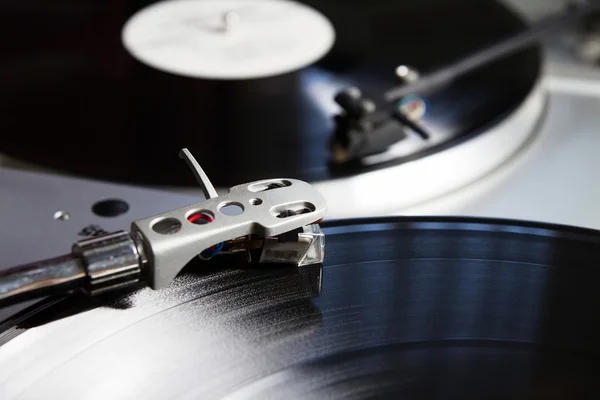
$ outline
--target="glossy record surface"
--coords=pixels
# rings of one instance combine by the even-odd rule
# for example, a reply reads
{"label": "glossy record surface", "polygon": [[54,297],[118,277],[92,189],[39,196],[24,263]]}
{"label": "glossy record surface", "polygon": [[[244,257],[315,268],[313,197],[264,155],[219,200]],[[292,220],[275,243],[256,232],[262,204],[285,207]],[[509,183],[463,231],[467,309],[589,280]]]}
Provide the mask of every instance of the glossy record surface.
{"label": "glossy record surface", "polygon": [[167,291],[143,289],[119,295],[88,300],[77,297],[51,303],[1,324],[4,330],[0,339],[0,389],[4,399],[25,398],[97,399],[102,398],[379,398],[389,396],[420,399],[543,398],[594,398],[600,395],[597,378],[599,372],[600,300],[598,276],[600,232],[535,224],[467,219],[408,219],[350,221],[326,226],[327,254],[322,270],[322,292],[318,295],[320,268],[304,270],[284,269],[239,270],[220,261],[212,266],[191,265]]}
{"label": "glossy record surface", "polygon": [[[192,79],[160,72],[135,60],[121,44],[121,28],[134,13],[154,2],[145,0],[116,1],[72,0],[49,3],[38,0],[25,0],[0,6],[0,36],[11,38],[0,55],[0,127],[4,133],[0,151],[14,157],[79,175],[129,182],[174,185],[196,185],[174,154],[186,146],[194,153],[216,186],[228,186],[269,176],[292,176],[311,182],[365,171],[351,168],[330,169],[328,142],[333,129],[332,116],[340,111],[332,99],[337,91],[352,85],[361,88],[367,97],[377,99],[387,90],[401,83],[394,73],[397,66],[405,63],[427,72],[524,29],[525,23],[505,6],[493,0],[348,1],[344,0],[303,0],[331,21],[336,31],[335,45],[323,59],[306,69],[270,78],[234,81]],[[443,138],[444,144],[412,156],[418,158],[471,138],[493,125],[521,104],[540,75],[540,53],[535,47],[476,71],[427,99],[429,112],[421,123],[434,137]]]}

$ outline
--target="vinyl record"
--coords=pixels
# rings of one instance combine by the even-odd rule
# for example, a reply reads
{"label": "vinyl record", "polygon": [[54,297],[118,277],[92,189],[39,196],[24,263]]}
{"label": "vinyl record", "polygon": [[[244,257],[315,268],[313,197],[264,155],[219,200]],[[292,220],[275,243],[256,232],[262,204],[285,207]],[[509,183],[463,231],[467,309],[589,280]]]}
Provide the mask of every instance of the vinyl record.
{"label": "vinyl record", "polygon": [[[201,79],[168,72],[140,61],[124,48],[121,31],[130,18],[153,2],[143,1],[70,1],[49,5],[44,1],[28,0],[1,6],[0,35],[9,39],[0,57],[1,110],[0,123],[3,134],[0,151],[16,158],[78,175],[129,182],[174,185],[196,184],[175,155],[183,146],[192,150],[216,185],[225,186],[270,176],[292,176],[313,182],[363,170],[331,169],[328,142],[333,130],[332,116],[339,111],[332,99],[337,91],[352,85],[361,88],[366,95],[377,95],[400,83],[394,72],[398,65],[408,63],[424,73],[524,29],[526,24],[505,6],[490,0],[423,0],[415,2],[381,0],[359,1],[325,0],[301,1],[331,22],[336,37],[332,48],[319,60],[306,68],[299,65],[310,58],[302,58],[295,64],[299,69],[251,79]],[[374,167],[379,168],[429,155],[476,136],[506,116],[523,102],[541,72],[539,48],[535,47],[476,71],[427,99],[428,110],[421,124],[440,141],[407,156]]]}
{"label": "vinyl record", "polygon": [[223,258],[210,265],[192,265],[166,290],[137,289],[128,293],[92,298],[49,299],[3,322],[0,340],[0,390],[5,398],[158,398],[333,398],[471,398],[597,398],[600,393],[597,378],[600,368],[600,335],[599,296],[600,232],[581,229],[530,223],[477,219],[401,218],[328,223],[325,227],[327,252],[324,265],[303,269],[289,268],[241,269]]}

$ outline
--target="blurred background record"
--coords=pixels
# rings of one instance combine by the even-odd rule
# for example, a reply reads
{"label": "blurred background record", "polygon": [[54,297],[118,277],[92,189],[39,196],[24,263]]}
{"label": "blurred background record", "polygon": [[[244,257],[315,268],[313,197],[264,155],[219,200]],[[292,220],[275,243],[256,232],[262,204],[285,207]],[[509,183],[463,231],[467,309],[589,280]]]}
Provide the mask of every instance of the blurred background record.
{"label": "blurred background record", "polygon": [[[586,178],[595,167],[597,140],[591,129],[598,122],[598,75],[594,50],[600,42],[596,13],[582,18],[507,56],[476,68],[431,92],[411,94],[395,102],[384,101],[383,94],[390,89],[455,62],[533,28],[541,19],[569,10],[567,1],[427,0],[416,2],[315,0],[296,2],[281,0],[207,0],[74,2],[62,1],[51,4],[32,0],[22,2],[6,1],[0,5],[0,33],[7,38],[0,53],[0,93],[1,163],[5,166],[198,194],[194,181],[175,154],[184,146],[192,150],[221,192],[232,184],[268,176],[288,176],[310,181],[328,198],[332,218],[398,214],[459,214],[519,217],[577,224],[590,223],[595,196],[566,196],[596,190]],[[352,141],[336,96],[356,87],[378,112],[400,114],[407,123],[380,124],[394,141],[378,148],[358,142],[352,154],[342,147]]]}
{"label": "blurred background record", "polygon": [[[163,185],[192,185],[177,159],[169,156],[182,147],[193,149],[218,185],[224,186],[269,175],[288,175],[315,182],[360,173],[365,169],[332,168],[328,142],[335,128],[332,117],[341,111],[332,99],[339,90],[355,85],[366,94],[377,95],[401,83],[396,67],[406,64],[423,71],[432,70],[526,28],[523,19],[497,1],[464,0],[404,2],[364,1],[248,1],[180,0],[155,3],[139,1],[28,2],[3,2],[0,19],[6,48],[1,54],[2,113],[1,118],[3,136],[0,151],[17,159],[77,175],[140,184]],[[466,76],[428,99],[419,119],[432,138],[428,141],[409,131],[402,156],[369,163],[381,168],[431,155],[485,132],[514,112],[524,102],[540,78],[540,48],[533,47]]]}

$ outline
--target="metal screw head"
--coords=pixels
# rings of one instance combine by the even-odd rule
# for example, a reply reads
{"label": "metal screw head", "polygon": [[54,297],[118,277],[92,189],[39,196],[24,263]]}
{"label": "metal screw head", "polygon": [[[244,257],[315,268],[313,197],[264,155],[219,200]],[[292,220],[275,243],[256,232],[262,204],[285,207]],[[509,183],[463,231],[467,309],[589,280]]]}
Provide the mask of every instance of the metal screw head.
{"label": "metal screw head", "polygon": [[71,217],[69,213],[64,211],[58,211],[54,213],[53,217],[55,220],[64,221],[68,221],[70,218]]}
{"label": "metal screw head", "polygon": [[406,65],[401,65],[396,68],[395,72],[396,76],[406,83],[412,83],[418,80],[420,76],[418,71],[416,69]]}
{"label": "metal screw head", "polygon": [[362,97],[362,93],[361,92],[358,88],[354,87],[350,87],[346,89],[345,88],[345,93],[351,98],[357,100],[361,98]]}
{"label": "metal screw head", "polygon": [[363,100],[361,103],[361,107],[364,113],[366,114],[370,114],[376,111],[376,106],[374,102],[370,100]]}

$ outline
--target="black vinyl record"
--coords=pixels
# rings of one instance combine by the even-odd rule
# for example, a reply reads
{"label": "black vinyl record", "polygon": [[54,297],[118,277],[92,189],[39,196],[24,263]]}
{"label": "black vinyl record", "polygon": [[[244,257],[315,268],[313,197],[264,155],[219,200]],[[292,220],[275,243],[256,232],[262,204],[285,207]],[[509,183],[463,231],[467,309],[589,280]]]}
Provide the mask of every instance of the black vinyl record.
{"label": "black vinyl record", "polygon": [[[176,155],[180,148],[188,146],[217,185],[228,185],[269,176],[291,176],[310,181],[326,180],[341,173],[331,168],[328,142],[333,130],[332,114],[321,103],[333,103],[332,98],[315,99],[306,89],[308,82],[334,77],[336,82],[361,88],[366,94],[378,96],[400,83],[394,73],[396,67],[405,63],[425,72],[465,56],[525,28],[525,22],[497,1],[469,0],[371,1],[313,0],[303,2],[325,15],[334,25],[337,40],[329,53],[315,65],[276,77],[236,81],[194,79],[161,72],[136,61],[124,48],[120,38],[123,25],[135,12],[152,3],[147,1],[71,1],[51,2],[28,0],[0,5],[0,33],[5,39],[0,57],[1,110],[0,128],[3,132],[0,151],[20,159],[78,175],[129,182],[174,185],[196,184]],[[441,145],[410,156],[423,157],[472,137],[498,121],[520,105],[540,75],[540,49],[534,47],[474,72],[427,99],[430,106],[422,126],[447,138]]]}
{"label": "black vinyl record", "polygon": [[598,398],[600,391],[597,379],[600,368],[600,296],[599,292],[600,232],[582,229],[533,223],[459,218],[392,218],[326,223],[326,258],[322,267],[241,269],[222,256],[209,265],[190,265],[167,290],[154,291],[148,288],[93,298],[78,296],[44,301],[1,324],[0,347],[0,390],[6,398],[177,398],[326,398],[495,399],[546,398],[559,399]]}

